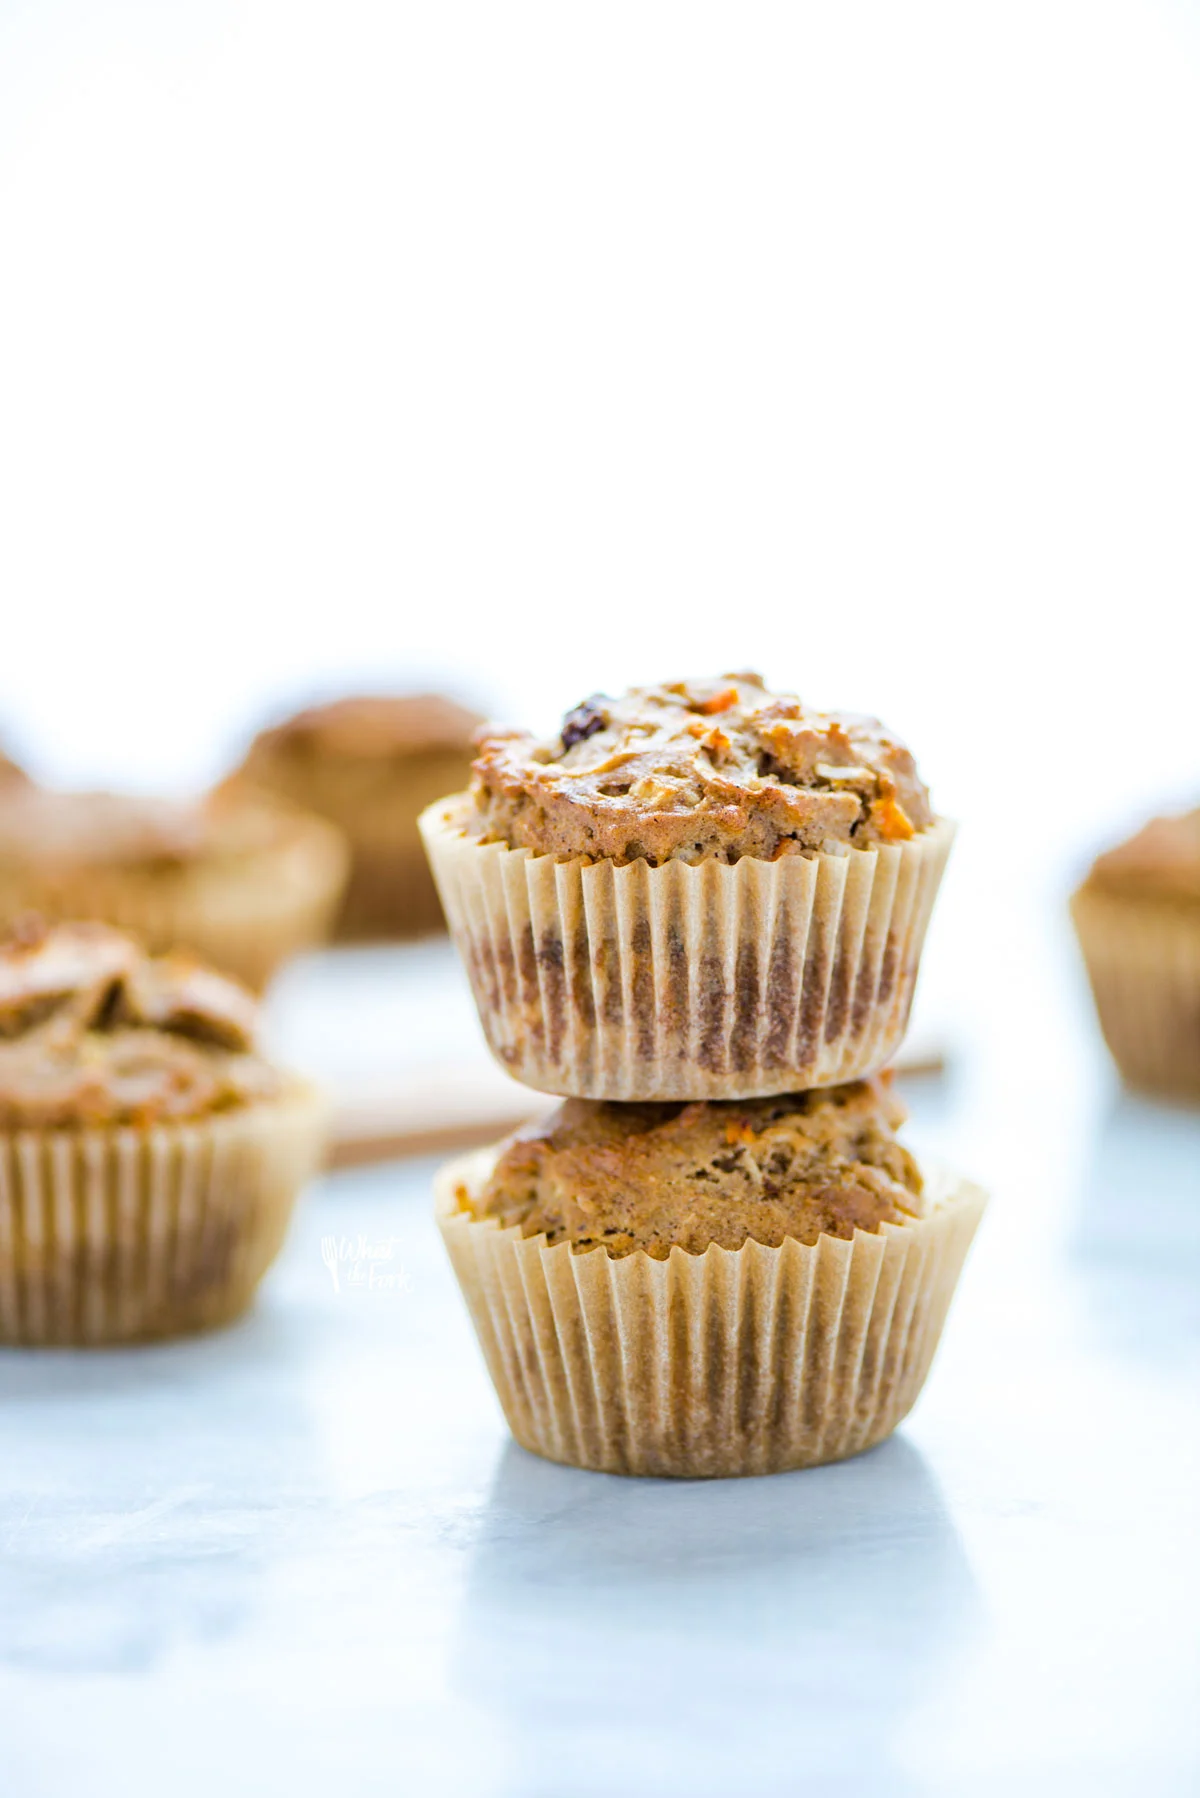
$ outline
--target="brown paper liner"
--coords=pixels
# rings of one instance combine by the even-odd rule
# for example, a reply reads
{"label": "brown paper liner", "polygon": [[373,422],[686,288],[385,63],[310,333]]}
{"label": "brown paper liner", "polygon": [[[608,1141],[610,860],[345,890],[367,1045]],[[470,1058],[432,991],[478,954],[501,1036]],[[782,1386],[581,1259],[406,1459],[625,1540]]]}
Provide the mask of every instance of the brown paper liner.
{"label": "brown paper liner", "polygon": [[924,1219],[842,1239],[823,1235],[810,1247],[790,1239],[777,1249],[750,1242],[734,1252],[712,1246],[699,1256],[676,1249],[663,1261],[639,1252],[616,1259],[597,1249],[582,1254],[460,1210],[459,1190],[478,1191],[498,1152],[492,1148],[448,1165],[437,1178],[437,1219],[511,1431],[522,1446],[549,1459],[601,1472],[688,1477],[766,1474],[838,1460],[865,1450],[889,1435],[911,1408],[928,1373],[960,1270],[987,1198],[979,1187],[936,1173],[929,1181],[932,1211]]}
{"label": "brown paper liner", "polygon": [[313,1090],[296,1081],[282,1098],[188,1124],[0,1133],[0,1343],[29,1345],[99,1345],[189,1333],[229,1321],[244,1311],[283,1241],[295,1197],[318,1164],[324,1134],[325,1106]]}
{"label": "brown paper liner", "polygon": [[155,953],[182,947],[260,991],[283,961],[328,939],[346,880],[348,854],[336,830],[322,821],[310,820],[303,833],[276,854],[256,857],[252,866],[220,867],[201,863],[177,873],[147,876],[134,870],[87,869],[54,878],[34,868],[8,870],[0,879],[0,918],[10,920],[24,912],[35,912],[51,921],[98,920],[133,932]]}
{"label": "brown paper liner", "polygon": [[1134,899],[1082,889],[1074,895],[1071,907],[1105,1041],[1124,1079],[1132,1085],[1165,1096],[1200,1099],[1200,909],[1164,901]]}
{"label": "brown paper liner", "polygon": [[539,1091],[600,1099],[723,1099],[800,1090],[863,1077],[887,1063],[903,1038],[925,933],[954,830],[943,820],[907,843],[766,861],[746,856],[732,865],[561,860],[500,844],[481,845],[463,831],[464,795],[427,809],[420,823],[450,928],[465,962],[490,1048],[509,1073]]}
{"label": "brown paper liner", "polygon": [[426,857],[419,841],[408,847],[375,848],[353,843],[352,874],[334,933],[338,942],[403,940],[445,930],[445,919]]}

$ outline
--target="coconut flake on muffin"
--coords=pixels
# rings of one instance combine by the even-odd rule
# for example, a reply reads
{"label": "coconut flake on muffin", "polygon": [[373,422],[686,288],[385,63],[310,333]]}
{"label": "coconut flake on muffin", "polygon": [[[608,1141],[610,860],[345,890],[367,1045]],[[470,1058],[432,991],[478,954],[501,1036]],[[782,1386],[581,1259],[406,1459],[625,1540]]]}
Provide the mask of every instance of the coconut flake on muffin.
{"label": "coconut flake on muffin", "polygon": [[482,839],[558,856],[631,861],[772,859],[841,844],[863,847],[906,841],[934,823],[929,797],[908,749],[873,718],[810,711],[794,696],[772,694],[756,674],[741,674],[634,689],[616,699],[596,694],[568,713],[556,738],[546,742],[525,731],[488,729],[481,733],[472,778],[473,815],[467,825]]}

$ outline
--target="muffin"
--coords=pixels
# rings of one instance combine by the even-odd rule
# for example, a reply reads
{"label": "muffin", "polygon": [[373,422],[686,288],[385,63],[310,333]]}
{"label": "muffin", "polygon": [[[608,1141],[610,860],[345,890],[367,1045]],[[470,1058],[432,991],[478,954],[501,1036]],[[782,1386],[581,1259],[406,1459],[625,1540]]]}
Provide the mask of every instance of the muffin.
{"label": "muffin", "polygon": [[28,785],[28,777],[20,766],[15,762],[0,747],[0,789],[17,785]]}
{"label": "muffin", "polygon": [[133,930],[156,952],[183,946],[259,990],[286,957],[326,939],[346,875],[346,850],[337,832],[323,820],[265,798],[225,794],[190,803],[102,793],[65,793],[18,785],[0,791],[0,930],[30,911],[51,920],[94,919]]}
{"label": "muffin", "polygon": [[481,719],[452,701],[437,695],[353,697],[307,710],[256,737],[234,782],[243,780],[283,796],[333,821],[346,835],[352,852],[351,873],[336,931],[341,940],[407,937],[443,928],[443,917],[416,826],[421,811],[433,800],[465,782],[470,769],[472,736]]}
{"label": "muffin", "polygon": [[1123,1078],[1133,1086],[1167,1096],[1200,1099],[1200,813],[1198,809],[1184,815],[1154,819],[1128,841],[1100,856],[1072,900],[1072,915],[1083,952],[1104,1037]]}
{"label": "muffin", "polygon": [[564,1095],[615,1100],[725,1098],[793,1091],[869,1075],[891,1058],[907,1023],[925,931],[953,831],[936,817],[908,750],[873,720],[808,712],[796,698],[771,695],[755,675],[632,690],[620,699],[593,697],[568,714],[553,741],[491,728],[481,735],[470,788],[428,809],[421,826],[453,935],[464,958],[490,1046],[508,1071],[532,1087]]}
{"label": "muffin", "polygon": [[521,1445],[548,1458],[595,1470],[686,1477],[769,1473],[845,1458],[883,1440],[911,1408],[926,1377],[961,1267],[986,1199],[978,1188],[944,1175],[925,1177],[894,1134],[903,1114],[883,1083],[869,1080],[823,1091],[741,1101],[627,1104],[572,1100],[496,1149],[462,1159],[443,1171],[438,1187],[438,1220],[510,1428]]}
{"label": "muffin", "polygon": [[101,924],[27,925],[0,947],[0,1340],[7,1344],[101,1344],[180,1334],[226,1322],[243,1312],[282,1242],[296,1193],[318,1163],[323,1109],[307,1085],[274,1069],[256,1051],[257,1006],[248,991],[184,955],[149,958],[132,939]]}

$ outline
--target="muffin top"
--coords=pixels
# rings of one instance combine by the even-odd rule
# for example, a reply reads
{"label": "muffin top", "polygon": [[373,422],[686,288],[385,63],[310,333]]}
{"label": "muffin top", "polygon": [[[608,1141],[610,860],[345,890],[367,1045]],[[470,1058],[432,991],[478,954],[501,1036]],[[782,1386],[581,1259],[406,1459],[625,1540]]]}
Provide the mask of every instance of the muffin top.
{"label": "muffin top", "polygon": [[309,708],[258,735],[250,747],[243,772],[253,775],[259,767],[283,761],[304,762],[328,757],[339,760],[387,760],[450,751],[469,752],[475,732],[481,722],[478,716],[447,697],[430,694],[350,697]]}
{"label": "muffin top", "polygon": [[1085,889],[1121,897],[1163,899],[1200,905],[1200,808],[1182,815],[1152,819],[1128,841],[1099,856],[1085,881]]}
{"label": "muffin top", "polygon": [[182,870],[197,863],[242,858],[283,846],[314,829],[325,831],[329,827],[279,803],[255,796],[220,794],[196,802],[107,793],[63,792],[20,784],[0,790],[0,867],[39,867],[61,871],[86,867],[120,868],[153,874]]}
{"label": "muffin top", "polygon": [[0,1129],[179,1122],[235,1108],[280,1091],[280,1077],[255,1051],[258,1011],[253,997],[238,984],[182,953],[150,958],[131,937],[100,924],[68,924],[49,929],[34,920],[0,946]]}
{"label": "muffin top", "polygon": [[711,1244],[734,1250],[749,1240],[776,1247],[789,1237],[810,1245],[822,1234],[844,1237],[923,1214],[922,1180],[915,1162],[893,1133],[905,1115],[884,1081],[877,1079],[819,1091],[742,1101],[625,1104],[568,1099],[546,1119],[519,1132],[505,1144],[482,1193],[472,1196],[461,1188],[458,1201],[475,1216],[520,1226],[525,1237],[545,1232],[550,1243],[569,1242],[578,1250],[602,1247],[615,1257],[639,1250],[664,1259],[673,1246],[699,1254]]}
{"label": "muffin top", "polygon": [[617,699],[595,694],[566,715],[558,736],[546,743],[525,732],[489,728],[481,733],[471,787],[474,815],[466,826],[481,838],[556,856],[632,861],[769,859],[818,851],[830,843],[863,846],[904,841],[934,822],[928,794],[908,750],[873,719],[808,711],[797,698],[769,693],[758,675],[740,674],[632,690]]}

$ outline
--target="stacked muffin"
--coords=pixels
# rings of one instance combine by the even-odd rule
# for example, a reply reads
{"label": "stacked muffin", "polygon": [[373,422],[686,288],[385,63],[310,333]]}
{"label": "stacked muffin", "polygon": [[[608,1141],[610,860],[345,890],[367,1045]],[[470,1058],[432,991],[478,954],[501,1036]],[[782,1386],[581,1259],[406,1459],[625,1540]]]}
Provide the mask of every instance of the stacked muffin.
{"label": "stacked muffin", "polygon": [[966,1182],[921,1170],[894,1134],[903,1114],[878,1073],[896,1050],[907,1022],[923,938],[953,831],[933,813],[909,752],[872,720],[815,714],[747,674],[592,698],[573,710],[549,743],[515,730],[483,734],[470,789],[428,808],[421,831],[493,1052],[518,1079],[568,1100],[545,1122],[446,1169],[439,1182],[438,1219],[510,1426],[521,1444],[553,1459],[607,1471],[688,1476],[762,1473],[838,1459],[881,1441],[909,1410],[923,1382],[985,1197]]}

